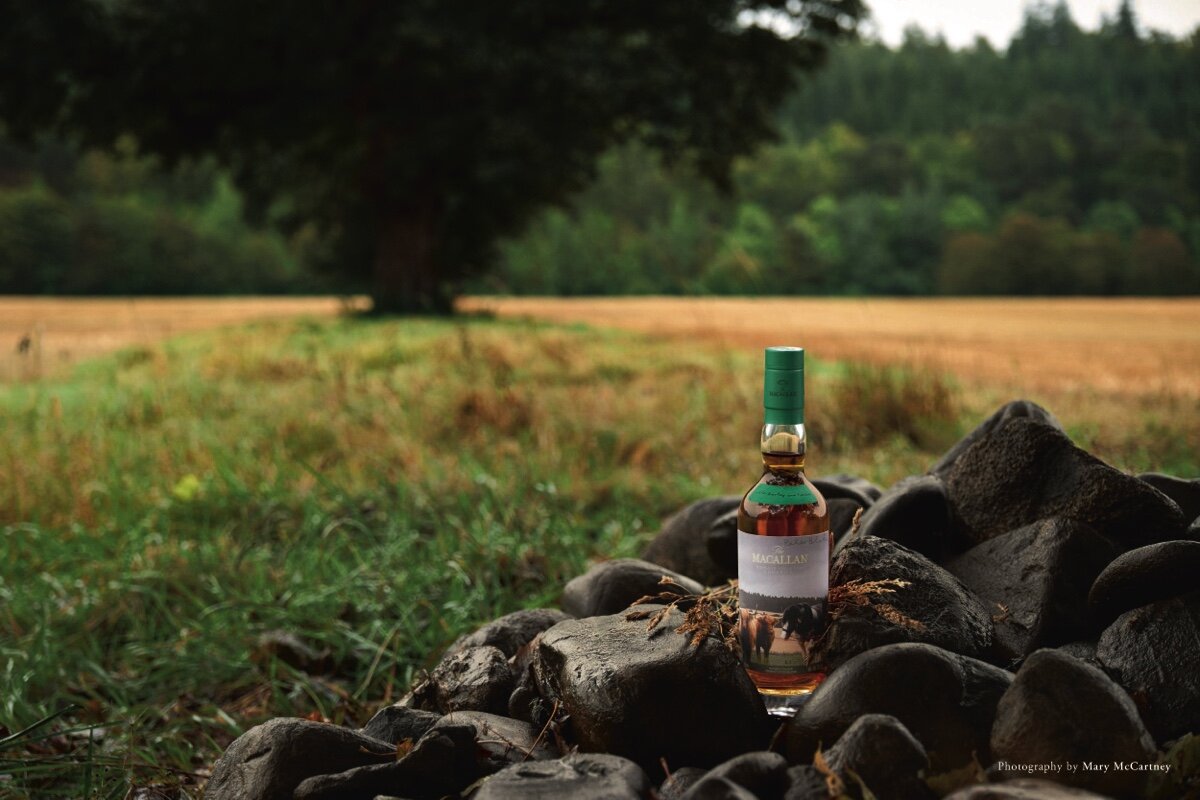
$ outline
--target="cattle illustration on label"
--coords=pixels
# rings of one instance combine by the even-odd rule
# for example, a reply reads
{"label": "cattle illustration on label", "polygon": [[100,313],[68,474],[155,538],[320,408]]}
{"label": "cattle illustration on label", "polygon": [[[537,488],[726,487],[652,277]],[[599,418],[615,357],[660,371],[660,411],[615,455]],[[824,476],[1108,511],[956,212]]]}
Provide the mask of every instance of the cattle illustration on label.
{"label": "cattle illustration on label", "polygon": [[829,532],[800,536],[764,536],[738,531],[739,588],[739,610],[738,637],[744,663],[751,669],[771,673],[799,673],[808,671],[812,645],[824,630],[827,607],[829,565]]}

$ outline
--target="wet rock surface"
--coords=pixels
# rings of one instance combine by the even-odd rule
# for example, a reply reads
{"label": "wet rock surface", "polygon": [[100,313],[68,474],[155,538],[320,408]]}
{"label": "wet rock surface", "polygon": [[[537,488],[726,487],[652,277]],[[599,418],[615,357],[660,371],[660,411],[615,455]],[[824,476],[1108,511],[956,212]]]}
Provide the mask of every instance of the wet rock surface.
{"label": "wet rock surface", "polygon": [[465,648],[445,658],[430,674],[427,680],[415,688],[403,704],[409,707],[446,714],[454,711],[473,710],[500,713],[507,711],[508,701],[514,687],[514,677],[507,659],[500,649],[489,646]]}
{"label": "wet rock surface", "polygon": [[697,501],[678,511],[664,522],[662,528],[641,554],[641,558],[688,576],[705,585],[718,585],[736,576],[736,564],[723,564],[716,562],[710,554],[708,536],[715,523],[731,511],[736,511],[741,501],[741,496],[730,495]]}
{"label": "wet rock surface", "polygon": [[858,536],[844,544],[831,564],[830,584],[835,586],[855,581],[900,580],[908,583],[886,595],[885,604],[918,625],[907,625],[889,618],[866,606],[847,605],[828,628],[816,651],[821,662],[832,668],[869,649],[898,642],[922,642],[974,657],[985,657],[991,648],[993,623],[990,611],[952,575],[929,559],[890,540],[872,536]]}
{"label": "wet rock surface", "polygon": [[952,533],[949,505],[944,485],[936,476],[921,476],[905,479],[883,494],[862,516],[857,534],[844,540],[847,544],[857,536],[875,536],[888,539],[935,560],[955,546],[950,540]]}
{"label": "wet rock surface", "polygon": [[[595,565],[584,574],[571,580],[564,589],[562,599],[563,609],[572,616],[580,618],[614,614],[623,611],[641,598],[662,593],[694,594],[703,592],[703,586],[694,580],[662,566],[638,559],[615,559]],[[664,576],[675,583],[667,586],[660,582]]]}
{"label": "wet rock surface", "polygon": [[1056,648],[1061,652],[1096,667],[1101,667],[1096,655],[1097,642],[1093,641],[1078,641],[1065,644]]}
{"label": "wet rock surface", "polygon": [[692,786],[707,774],[707,770],[694,767],[682,767],[671,772],[658,788],[658,793],[661,800],[680,800]]}
{"label": "wet rock surface", "polygon": [[431,730],[436,731],[451,727],[469,727],[475,731],[475,753],[482,771],[492,772],[510,764],[534,760],[553,759],[559,755],[545,738],[539,739],[539,732],[528,723],[494,714],[472,711],[460,711],[447,714],[436,722]]}
{"label": "wet rock surface", "polygon": [[1020,779],[999,784],[970,786],[946,796],[945,800],[1111,800],[1106,796],[1040,779]]}
{"label": "wet rock surface", "polygon": [[[1027,777],[1022,765],[1098,763],[1108,765],[1118,762],[1150,763],[1157,759],[1156,747],[1129,696],[1102,671],[1056,650],[1044,649],[1029,656],[998,703],[990,741],[996,776]],[[1056,782],[1106,794],[1125,795],[1139,793],[1147,777],[1143,772],[1113,770],[1064,770],[1053,775]]]}
{"label": "wet rock surface", "polygon": [[524,609],[510,613],[482,626],[472,633],[462,637],[449,648],[446,655],[451,655],[469,647],[482,646],[489,646],[497,648],[507,657],[511,658],[541,632],[559,622],[571,617],[557,608],[542,608],[540,609]]}
{"label": "wet rock surface", "polygon": [[737,572],[738,510],[736,506],[715,519],[704,535],[704,545],[712,562],[716,565],[720,574],[736,576]]}
{"label": "wet rock surface", "polygon": [[513,765],[488,778],[474,796],[474,800],[558,800],[562,798],[578,798],[586,800],[640,800],[648,795],[649,781],[644,771],[630,760],[612,755],[577,753],[559,759]]}
{"label": "wet rock surface", "polygon": [[437,713],[396,705],[385,707],[375,714],[359,732],[367,736],[392,745],[408,740],[415,741],[425,734],[441,718]]}
{"label": "wet rock surface", "polygon": [[[780,754],[768,751],[759,751],[742,754],[714,767],[703,776],[703,780],[718,779],[734,784],[761,800],[768,800],[781,797],[789,785],[787,760]],[[693,797],[690,792],[687,797]]]}
{"label": "wet rock surface", "polygon": [[1058,645],[1089,635],[1094,627],[1088,608],[1088,593],[1096,577],[1117,554],[1116,547],[1085,524],[1063,518],[1050,518],[997,536],[946,562],[945,567],[987,605],[995,625],[995,645],[999,664],[1017,660],[1042,647]]}
{"label": "wet rock surface", "polygon": [[1133,697],[1150,731],[1159,742],[1165,742],[1187,733],[1200,731],[1200,590],[1188,594],[1144,606],[1122,614],[1101,634],[1096,653],[1099,662]]}
{"label": "wet rock surface", "polygon": [[905,643],[882,646],[859,654],[833,671],[789,724],[784,740],[784,753],[792,764],[809,764],[818,745],[836,742],[863,714],[888,714],[902,723],[925,748],[934,771],[948,771],[968,764],[975,755],[986,763],[996,703],[1012,681],[1012,674],[989,664],[925,644]]}
{"label": "wet rock surface", "polygon": [[416,800],[432,800],[464,789],[481,774],[479,762],[474,752],[475,732],[469,725],[432,730],[420,739],[408,753],[397,759],[394,751],[389,761],[355,768],[339,773],[313,775],[301,782],[292,796],[296,800],[370,800],[378,795],[399,795]]}
{"label": "wet rock surface", "polygon": [[1146,483],[1113,468],[1074,445],[1062,430],[1030,417],[1018,417],[994,428],[966,448],[945,472],[945,482],[959,535],[978,543],[1047,517],[1064,517],[1088,524],[1101,534],[1130,548],[1178,537],[1186,525],[1182,512],[1173,501]]}
{"label": "wet rock surface", "polygon": [[1061,424],[1051,413],[1039,405],[1029,400],[1020,399],[1006,403],[958,442],[930,468],[929,473],[946,480],[953,471],[960,457],[968,450],[980,441],[988,437],[1013,420],[1022,419],[1032,420],[1058,430],[1062,430]]}
{"label": "wet rock surface", "polygon": [[205,793],[210,800],[243,800],[250,797],[259,800],[291,800],[297,787],[310,776],[344,772],[353,768],[395,761],[395,749],[391,745],[334,725],[293,718],[278,718],[252,728],[231,744],[215,765]]}
{"label": "wet rock surface", "polygon": [[783,797],[783,800],[829,800],[829,793],[825,776],[820,773],[816,768],[810,765],[801,765],[792,767],[788,770],[789,786]]}
{"label": "wet rock surface", "polygon": [[753,792],[724,777],[706,775],[690,788],[684,796],[684,800],[759,800]]}
{"label": "wet rock surface", "polygon": [[1088,599],[1094,617],[1106,626],[1122,613],[1161,600],[1168,599],[1200,587],[1200,542],[1184,540],[1173,540],[1130,550],[1110,562],[1098,576],[1090,588]]}
{"label": "wet rock surface", "polygon": [[865,714],[857,719],[825,754],[826,764],[840,776],[847,787],[856,788],[859,780],[877,797],[887,797],[896,800],[932,800],[934,794],[919,776],[930,766],[924,747],[897,718],[883,714]]}
{"label": "wet rock surface", "polygon": [[849,499],[864,508],[868,508],[884,494],[883,490],[879,487],[867,480],[857,476],[845,474],[835,474],[828,476],[813,478],[812,482],[819,489],[826,500],[839,499]]}
{"label": "wet rock surface", "polygon": [[[651,771],[658,771],[660,759],[679,766],[711,766],[731,757],[764,746],[769,732],[763,703],[735,654],[722,641],[710,636],[693,645],[690,636],[674,632],[685,616],[673,610],[649,636],[645,620],[628,621],[625,614],[566,621],[546,631],[540,638],[532,667],[541,695],[569,714],[571,734],[585,752],[608,752],[627,757]],[[642,606],[653,612],[659,607]]]}
{"label": "wet rock surface", "polygon": [[1180,508],[1186,520],[1193,520],[1200,516],[1200,478],[1192,479],[1184,479],[1162,473],[1152,472],[1139,474],[1138,478],[1161,492],[1173,500]]}

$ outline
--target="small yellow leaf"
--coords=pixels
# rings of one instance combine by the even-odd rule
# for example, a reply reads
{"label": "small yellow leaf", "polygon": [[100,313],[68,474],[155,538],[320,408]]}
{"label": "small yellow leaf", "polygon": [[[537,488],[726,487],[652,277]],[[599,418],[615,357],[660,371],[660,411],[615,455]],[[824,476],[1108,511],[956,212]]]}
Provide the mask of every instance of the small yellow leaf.
{"label": "small yellow leaf", "polygon": [[171,491],[172,496],[183,502],[190,502],[199,494],[201,487],[201,481],[193,474],[188,474],[179,479]]}

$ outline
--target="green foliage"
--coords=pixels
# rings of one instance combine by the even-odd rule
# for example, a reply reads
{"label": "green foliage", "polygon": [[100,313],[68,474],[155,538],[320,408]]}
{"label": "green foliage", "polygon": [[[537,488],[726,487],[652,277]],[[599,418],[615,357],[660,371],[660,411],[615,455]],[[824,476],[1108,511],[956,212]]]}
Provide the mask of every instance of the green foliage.
{"label": "green foliage", "polygon": [[67,205],[51,191],[40,185],[33,185],[10,191],[0,191],[0,286],[8,293],[42,293],[55,291],[68,271],[72,260],[72,223]]}
{"label": "green foliage", "polygon": [[770,215],[762,207],[747,203],[738,208],[736,217],[701,278],[702,285],[709,291],[728,294],[747,290],[751,293],[769,292],[774,287],[785,288],[783,248],[781,238]]}
{"label": "green foliage", "polygon": [[[0,44],[0,116],[20,135],[50,129],[106,147],[131,132],[143,148],[170,160],[212,156],[231,171],[254,214],[277,213],[277,222],[291,229],[314,225],[337,274],[371,279],[377,311],[446,310],[458,281],[491,265],[498,238],[523,230],[537,212],[562,202],[588,184],[598,158],[614,145],[638,139],[720,184],[727,183],[731,161],[774,133],[773,113],[800,73],[817,65],[828,42],[849,33],[864,9],[860,0],[809,2],[698,0],[688,3],[617,2],[567,8],[555,0],[412,0],[397,2],[305,0],[289,3],[285,26],[276,7],[225,0],[166,4],[144,0],[70,0],[69,8],[27,2]],[[602,217],[587,216],[588,229],[605,242],[614,234]],[[586,291],[599,280],[590,275],[573,283]]]}
{"label": "green foliage", "polygon": [[[695,76],[667,76],[656,56],[635,82],[657,96],[636,110],[652,117],[605,128],[626,96],[609,84],[626,68],[588,50],[616,32],[580,19],[557,47],[505,28],[493,43],[473,21],[462,40],[491,48],[508,36],[545,64],[570,61],[541,92],[528,95],[514,83],[536,64],[495,64],[480,54],[473,94],[496,88],[468,129],[431,113],[417,125],[412,153],[390,153],[372,174],[401,176],[362,199],[360,131],[342,109],[308,128],[290,150],[287,126],[236,111],[237,138],[228,153],[169,162],[143,152],[188,153],[212,132],[202,124],[196,142],[173,141],[178,132],[153,129],[163,109],[130,116],[158,132],[117,136],[110,155],[45,137],[24,151],[0,138],[0,292],[106,292],[367,291],[380,247],[391,247],[392,278],[426,258],[438,283],[391,286],[435,304],[448,300],[442,279],[459,278],[464,291],[530,294],[1169,294],[1196,293],[1200,258],[1200,130],[1182,120],[1200,117],[1200,40],[1140,34],[1126,11],[1094,32],[1082,32],[1061,5],[1034,6],[1008,50],[996,51],[983,41],[957,51],[914,27],[895,50],[870,41],[838,43],[823,70],[805,77],[774,120],[783,135],[748,155],[734,157],[770,127],[763,108],[735,121],[718,96],[734,86],[700,87]],[[370,97],[361,125],[384,136],[417,109],[429,110],[446,74],[423,89],[405,88],[413,107],[376,110]],[[616,53],[647,60],[659,33],[623,37]],[[456,4],[437,20],[420,20],[407,35],[422,37],[463,10]],[[267,154],[240,149],[256,131],[275,143]],[[685,41],[726,41],[691,21]],[[520,7],[534,29],[547,22],[540,2]],[[413,183],[424,185],[428,206],[399,201]],[[424,69],[446,43],[440,39],[414,63]],[[675,11],[659,10],[646,26],[669,23]],[[332,94],[304,114],[340,107]],[[567,111],[537,117],[537,106],[577,112],[564,127]],[[323,265],[340,274],[336,282],[313,277]],[[729,194],[715,191],[712,178],[729,179]],[[711,119],[698,119],[707,103],[721,106]],[[311,167],[338,145],[325,170]],[[154,50],[148,54],[176,67],[171,55]],[[331,41],[350,35],[340,19]],[[223,14],[226,0],[206,0]],[[394,203],[386,220],[377,206]]]}
{"label": "green foliage", "polygon": [[118,153],[83,152],[46,141],[31,153],[13,149],[5,172],[10,185],[0,185],[0,293],[100,295],[274,293],[320,290],[321,284],[303,271],[297,251],[276,232],[249,227],[242,217],[242,199],[229,180],[210,163],[185,163],[166,171],[153,159],[138,155],[132,141],[123,139]]}
{"label": "green foliage", "polygon": [[[1200,63],[1199,40],[1137,35],[1136,27],[1113,22],[1092,33],[1081,32],[1062,5],[1035,5],[1006,53],[982,43],[958,51],[914,28],[897,50],[866,41],[836,46],[825,69],[804,81],[779,114],[785,138],[735,163],[733,196],[695,201],[687,170],[639,159],[637,173],[617,166],[634,162],[620,151],[601,165],[598,182],[616,188],[628,208],[607,201],[602,208],[622,234],[619,248],[602,239],[592,243],[611,257],[608,293],[661,292],[875,294],[1183,294],[1195,292],[1195,274],[1200,268],[1200,144],[1195,127],[1180,124],[1188,113],[1200,119],[1200,85],[1190,77]],[[636,246],[662,227],[669,207],[685,215],[689,247],[672,253],[669,277]],[[524,283],[521,260],[545,230],[540,224],[508,248],[490,289],[525,294],[559,282]],[[556,236],[589,223],[598,197],[589,189],[555,217]],[[559,269],[552,260],[542,260],[539,275]]]}

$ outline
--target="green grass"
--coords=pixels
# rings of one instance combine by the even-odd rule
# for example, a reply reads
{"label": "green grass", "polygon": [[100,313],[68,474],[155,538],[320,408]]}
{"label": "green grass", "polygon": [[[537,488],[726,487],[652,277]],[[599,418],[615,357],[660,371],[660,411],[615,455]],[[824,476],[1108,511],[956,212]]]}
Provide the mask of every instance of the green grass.
{"label": "green grass", "polygon": [[[80,366],[62,382],[0,386],[0,796],[122,797],[133,788],[158,787],[164,796],[193,797],[216,755],[238,734],[271,715],[312,715],[347,724],[363,722],[375,708],[402,695],[417,671],[432,664],[454,636],[507,611],[556,603],[561,584],[596,558],[636,555],[667,512],[700,497],[742,491],[756,477],[761,354],[662,341],[626,333],[485,320],[297,321],[222,330],[122,352]],[[808,373],[813,472],[854,472],[884,485],[923,469],[1002,398],[962,389],[943,377],[815,362]],[[1130,417],[1113,421],[1106,398],[1084,398],[1071,408],[1052,408],[1083,443],[1120,467],[1197,474],[1195,403],[1167,399],[1126,408]],[[257,652],[257,637],[276,628],[291,631],[333,655],[334,673],[313,677]]]}

